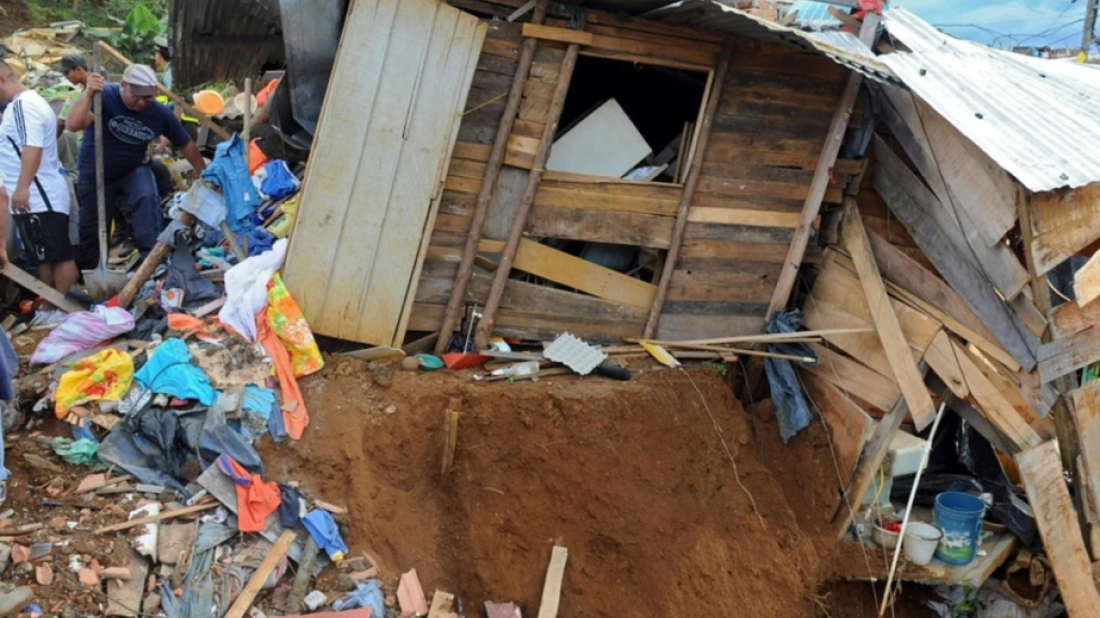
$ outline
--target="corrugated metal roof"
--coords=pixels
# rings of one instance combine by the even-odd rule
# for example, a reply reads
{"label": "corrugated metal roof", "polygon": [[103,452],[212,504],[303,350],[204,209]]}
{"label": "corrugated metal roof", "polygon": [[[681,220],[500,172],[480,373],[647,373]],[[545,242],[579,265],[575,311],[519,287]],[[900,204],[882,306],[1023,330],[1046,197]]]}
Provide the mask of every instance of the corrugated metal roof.
{"label": "corrugated metal roof", "polygon": [[776,23],[724,4],[716,0],[683,0],[644,15],[659,21],[666,21],[684,26],[723,31],[736,36],[783,42],[826,56],[843,65],[876,80],[895,81],[891,70],[877,58],[872,50],[852,34],[840,31],[816,33],[803,31]]}
{"label": "corrugated metal roof", "polygon": [[908,87],[1031,191],[1040,192],[1065,187],[1075,188],[1100,181],[1100,159],[1094,156],[1100,140],[1100,73],[1072,63],[1044,60],[1003,51],[947,36],[908,11],[899,8],[888,11],[885,21],[889,35],[911,50],[878,56]]}

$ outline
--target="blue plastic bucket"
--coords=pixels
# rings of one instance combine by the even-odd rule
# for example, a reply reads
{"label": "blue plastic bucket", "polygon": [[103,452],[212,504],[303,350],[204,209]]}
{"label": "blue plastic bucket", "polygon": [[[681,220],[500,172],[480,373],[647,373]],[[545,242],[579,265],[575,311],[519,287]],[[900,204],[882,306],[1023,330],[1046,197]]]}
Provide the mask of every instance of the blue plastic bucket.
{"label": "blue plastic bucket", "polygon": [[985,503],[976,496],[957,492],[943,492],[935,498],[934,517],[936,526],[943,531],[943,536],[934,555],[946,564],[960,566],[969,564],[974,560],[980,539],[982,522],[986,507]]}

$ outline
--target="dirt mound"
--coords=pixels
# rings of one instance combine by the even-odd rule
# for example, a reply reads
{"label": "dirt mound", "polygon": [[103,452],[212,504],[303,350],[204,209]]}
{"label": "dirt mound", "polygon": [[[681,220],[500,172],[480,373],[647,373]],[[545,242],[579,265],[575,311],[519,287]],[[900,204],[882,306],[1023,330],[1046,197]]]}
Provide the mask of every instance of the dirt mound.
{"label": "dirt mound", "polygon": [[[562,600],[562,616],[759,615],[802,618],[815,612],[814,594],[834,543],[824,524],[836,495],[836,472],[821,467],[828,445],[817,425],[781,446],[768,406],[756,408],[755,421],[741,409],[721,376],[703,365],[689,369],[736,460],[740,478],[759,510],[759,519],[736,477],[700,396],[684,373],[666,370],[644,371],[628,384],[596,379],[553,378],[539,383],[472,383],[467,376],[414,374],[388,369],[372,372],[362,363],[331,356],[323,374],[302,382],[312,421],[302,443],[263,447],[269,478],[297,479],[315,496],[347,507],[351,553],[366,551],[378,559],[388,582],[401,571],[416,566],[426,589],[442,588],[459,594],[471,616],[484,600],[517,601],[528,614],[536,610],[551,546],[554,541],[570,548]],[[449,408],[461,413],[454,470],[442,479],[443,417]]]}

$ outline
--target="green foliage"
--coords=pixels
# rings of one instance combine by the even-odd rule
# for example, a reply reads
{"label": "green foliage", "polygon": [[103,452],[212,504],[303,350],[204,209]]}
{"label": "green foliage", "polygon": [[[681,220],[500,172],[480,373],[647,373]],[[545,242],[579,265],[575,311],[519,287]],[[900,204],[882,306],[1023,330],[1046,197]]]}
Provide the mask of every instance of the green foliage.
{"label": "green foliage", "polygon": [[30,26],[45,26],[52,22],[76,20],[84,22],[88,27],[116,27],[123,24],[128,15],[138,6],[143,6],[155,16],[166,21],[169,0],[23,0],[28,12],[31,22]]}
{"label": "green foliage", "polygon": [[712,369],[717,373],[724,378],[727,377],[729,368],[727,363],[721,362],[709,361],[704,364]]}
{"label": "green foliage", "polygon": [[110,37],[109,42],[116,49],[135,62],[147,64],[152,64],[152,51],[154,38],[161,34],[166,28],[166,15],[163,22],[143,2],[139,2],[130,10],[125,19],[121,20],[122,28]]}

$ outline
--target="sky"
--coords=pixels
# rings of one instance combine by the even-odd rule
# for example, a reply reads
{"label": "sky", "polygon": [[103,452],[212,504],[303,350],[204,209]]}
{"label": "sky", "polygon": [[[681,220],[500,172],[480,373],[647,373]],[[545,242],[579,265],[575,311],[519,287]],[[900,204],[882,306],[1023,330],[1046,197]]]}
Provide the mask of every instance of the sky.
{"label": "sky", "polygon": [[903,7],[943,30],[956,36],[1004,48],[1010,48],[1015,45],[1065,47],[1076,48],[1080,46],[1084,24],[1086,0],[960,0],[891,0],[890,7]]}

